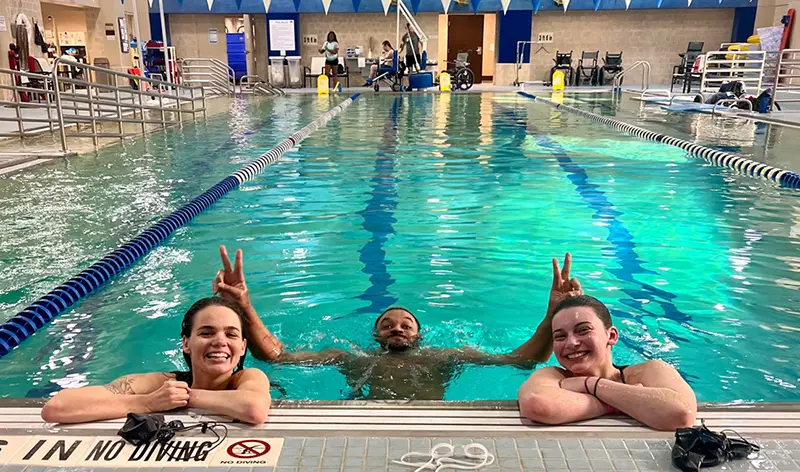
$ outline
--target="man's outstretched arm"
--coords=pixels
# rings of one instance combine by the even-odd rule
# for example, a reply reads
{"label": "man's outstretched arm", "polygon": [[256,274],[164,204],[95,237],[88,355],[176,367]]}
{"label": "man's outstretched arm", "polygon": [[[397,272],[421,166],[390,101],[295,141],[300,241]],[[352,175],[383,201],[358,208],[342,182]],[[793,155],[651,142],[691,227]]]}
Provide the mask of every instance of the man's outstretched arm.
{"label": "man's outstretched arm", "polygon": [[507,364],[527,367],[547,361],[552,353],[552,328],[551,324],[555,307],[566,298],[583,294],[579,281],[575,278],[570,279],[571,255],[568,252],[565,256],[563,269],[559,268],[558,260],[554,258],[552,262],[553,268],[553,279],[548,304],[547,312],[531,338],[509,354],[501,354],[493,355],[469,348],[448,350],[447,354],[456,360],[463,362],[488,365],[498,365]]}

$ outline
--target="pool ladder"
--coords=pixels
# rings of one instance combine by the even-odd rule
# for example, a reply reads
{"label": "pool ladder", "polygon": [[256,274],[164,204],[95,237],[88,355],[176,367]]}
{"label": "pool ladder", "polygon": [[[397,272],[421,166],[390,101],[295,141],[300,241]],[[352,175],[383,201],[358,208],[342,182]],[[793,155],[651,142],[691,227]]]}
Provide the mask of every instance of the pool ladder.
{"label": "pool ladder", "polygon": [[[650,84],[651,66],[649,62],[641,60],[635,62],[631,67],[626,69],[622,72],[614,77],[612,88],[613,93],[621,93],[622,91],[639,92],[644,95],[649,89]],[[641,67],[642,75],[642,90],[622,89],[621,86],[622,78],[629,73]]]}

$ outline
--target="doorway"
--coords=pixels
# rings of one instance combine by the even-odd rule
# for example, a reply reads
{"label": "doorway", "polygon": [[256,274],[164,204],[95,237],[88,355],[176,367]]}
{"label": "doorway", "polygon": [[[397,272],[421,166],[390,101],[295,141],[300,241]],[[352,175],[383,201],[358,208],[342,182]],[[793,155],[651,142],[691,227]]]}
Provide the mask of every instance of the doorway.
{"label": "doorway", "polygon": [[447,50],[447,61],[455,61],[456,55],[460,52],[469,52],[469,67],[473,72],[475,79],[475,83],[481,83],[482,79],[482,68],[483,58],[482,54],[484,23],[484,15],[449,15],[448,19]]}

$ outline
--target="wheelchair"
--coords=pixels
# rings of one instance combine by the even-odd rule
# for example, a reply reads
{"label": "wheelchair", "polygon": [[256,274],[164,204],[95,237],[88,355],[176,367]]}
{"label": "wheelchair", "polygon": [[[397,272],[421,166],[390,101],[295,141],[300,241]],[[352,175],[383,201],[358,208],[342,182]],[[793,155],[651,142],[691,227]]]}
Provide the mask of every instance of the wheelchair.
{"label": "wheelchair", "polygon": [[615,54],[609,53],[607,52],[603,60],[604,64],[600,69],[599,76],[599,81],[598,85],[604,86],[607,83],[613,81],[615,77],[623,71],[622,58],[622,52]]}
{"label": "wheelchair", "polygon": [[576,70],[575,77],[575,86],[580,86],[582,82],[592,86],[595,86],[599,84],[599,68],[598,63],[599,55],[599,51],[589,52],[583,51]]}
{"label": "wheelchair", "polygon": [[568,53],[562,53],[557,51],[554,59],[555,65],[551,68],[550,73],[545,85],[552,85],[552,78],[554,73],[559,70],[564,72],[564,84],[572,84],[574,80],[574,70],[572,66],[572,50]]}

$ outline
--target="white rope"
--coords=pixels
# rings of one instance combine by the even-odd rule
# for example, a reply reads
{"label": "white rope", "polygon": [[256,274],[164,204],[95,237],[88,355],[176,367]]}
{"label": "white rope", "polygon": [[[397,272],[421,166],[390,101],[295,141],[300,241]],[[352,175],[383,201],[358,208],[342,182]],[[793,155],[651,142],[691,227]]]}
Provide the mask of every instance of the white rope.
{"label": "white rope", "polygon": [[[405,454],[398,460],[393,460],[394,463],[412,467],[417,467],[414,472],[420,472],[427,469],[432,469],[436,472],[446,469],[471,470],[477,470],[483,467],[494,463],[495,457],[482,445],[477,443],[473,443],[463,446],[464,456],[470,459],[476,459],[481,462],[469,461],[454,459],[455,448],[451,444],[445,443],[440,443],[433,446],[429,453],[411,452]],[[412,462],[406,460],[411,457],[421,457],[431,457],[427,462]]]}

